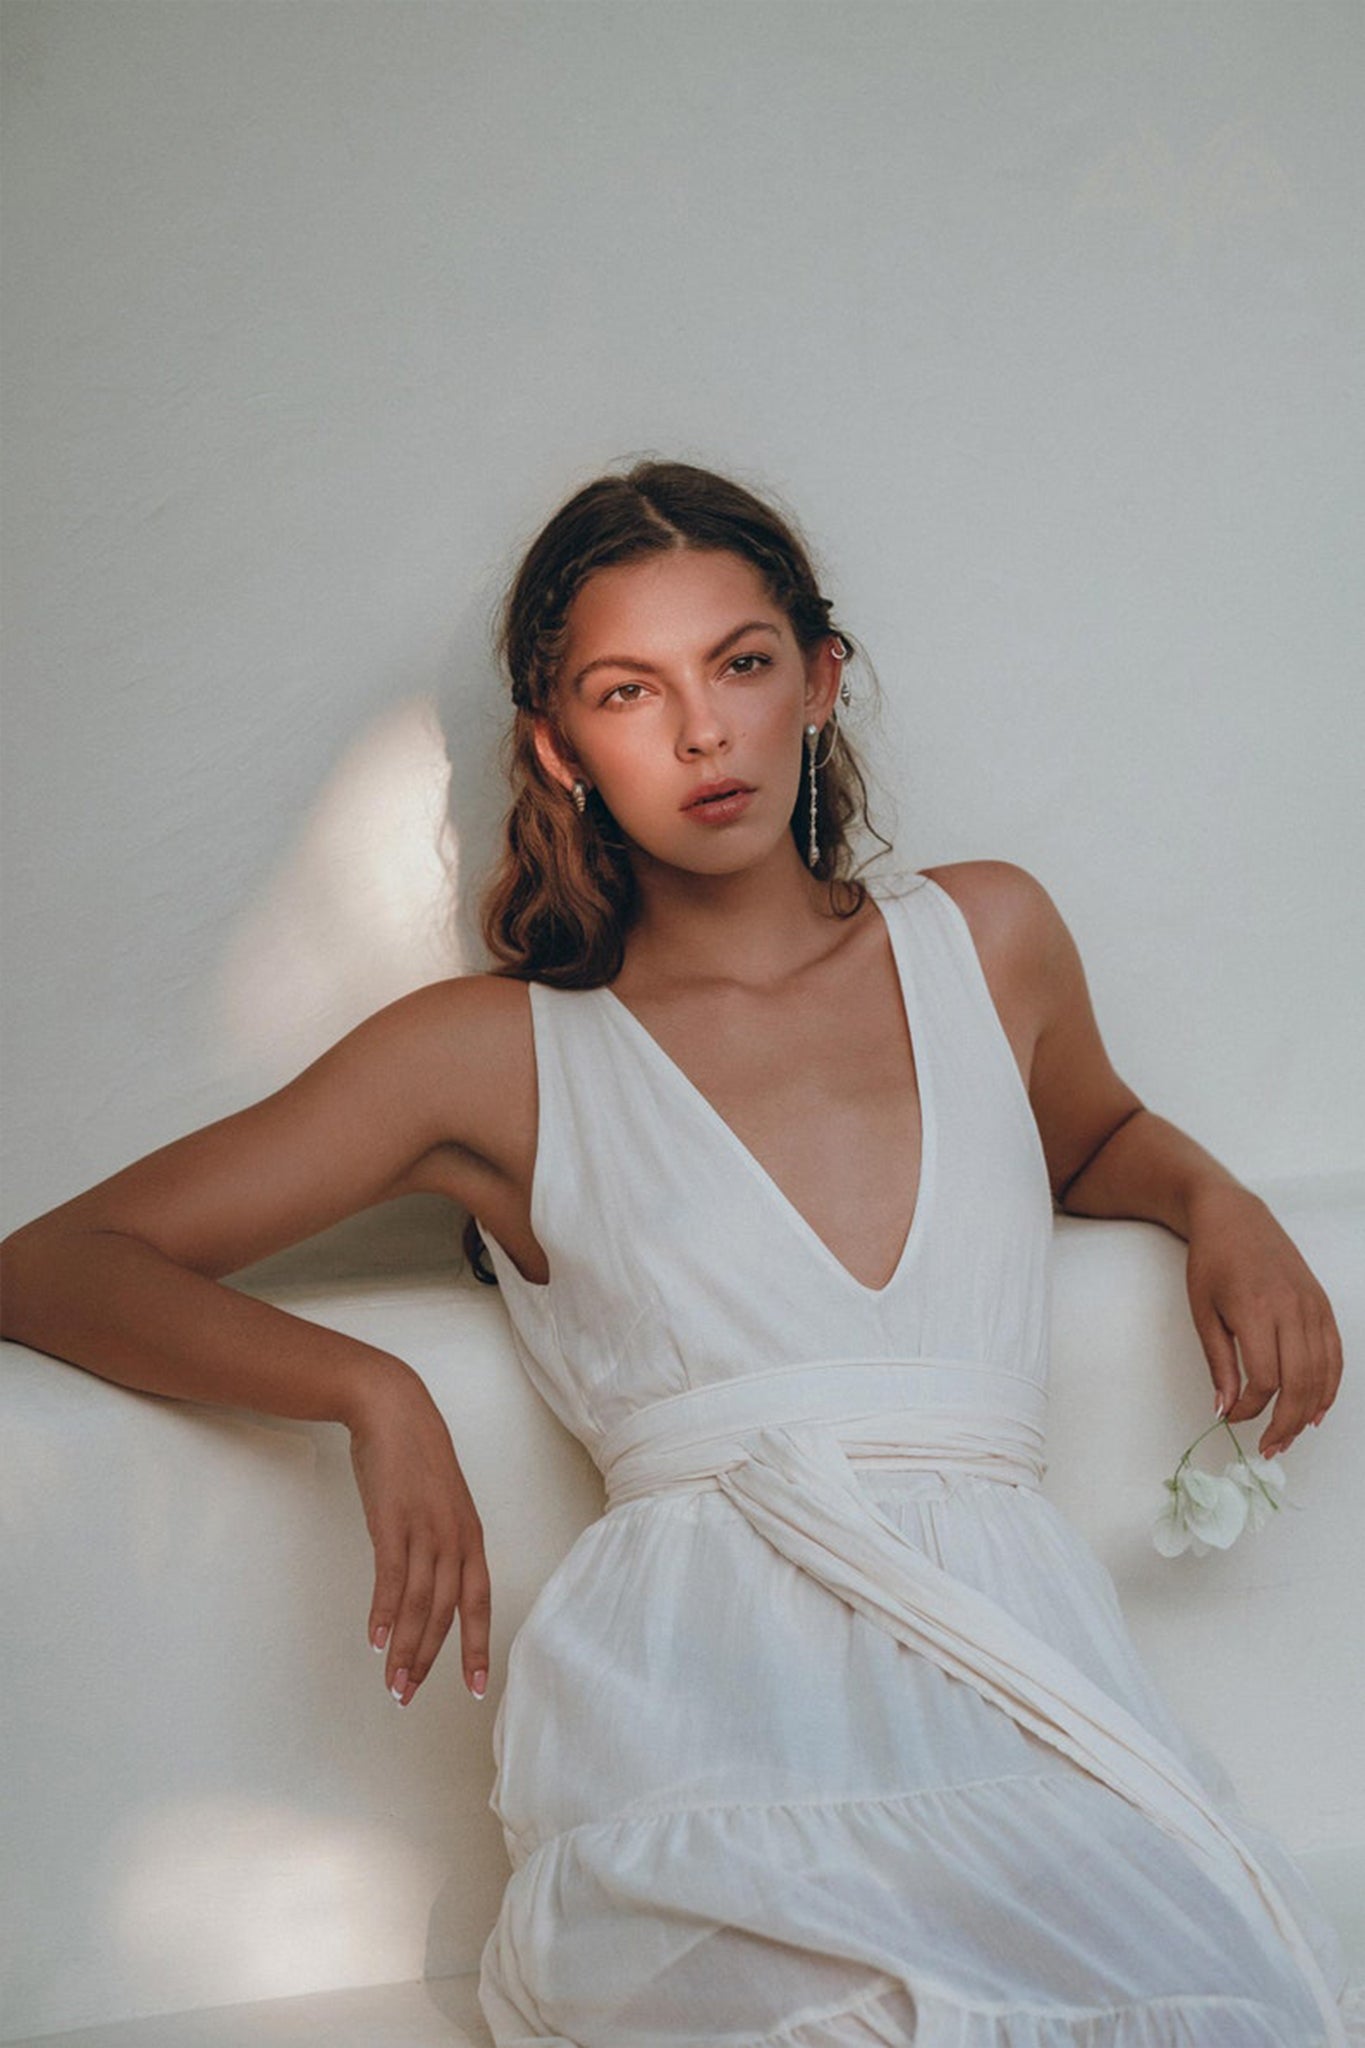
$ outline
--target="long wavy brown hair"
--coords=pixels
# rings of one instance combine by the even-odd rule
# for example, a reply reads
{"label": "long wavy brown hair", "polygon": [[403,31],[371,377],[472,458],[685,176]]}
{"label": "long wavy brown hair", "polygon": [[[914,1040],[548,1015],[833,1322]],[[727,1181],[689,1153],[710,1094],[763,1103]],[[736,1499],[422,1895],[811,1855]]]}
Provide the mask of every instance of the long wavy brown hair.
{"label": "long wavy brown hair", "polygon": [[[598,987],[616,979],[637,908],[636,884],[628,847],[596,789],[581,819],[562,787],[543,770],[533,742],[537,719],[556,729],[556,691],[574,597],[595,571],[683,547],[731,552],[753,563],[804,653],[836,632],[855,653],[852,637],[831,621],[832,602],[822,595],[805,545],[789,523],[745,488],[717,474],[679,462],[642,461],[624,475],[603,475],[580,490],[551,518],[527,551],[502,604],[496,650],[510,682],[515,711],[510,740],[511,805],[502,854],[482,897],[482,932],[499,972],[568,988]],[[823,732],[817,759],[817,878],[836,884],[831,906],[842,916],[855,912],[864,898],[847,832],[855,819],[880,840],[868,821],[865,778],[842,726]],[[810,802],[804,785],[792,812],[791,830],[804,858]]]}
{"label": "long wavy brown hair", "polygon": [[[806,545],[792,523],[746,488],[716,473],[680,462],[644,460],[624,474],[602,475],[579,490],[557,511],[531,543],[501,603],[495,649],[510,684],[514,715],[506,749],[513,795],[501,855],[482,896],[480,928],[498,973],[575,990],[603,986],[617,978],[639,905],[629,846],[599,792],[590,790],[583,815],[541,764],[533,741],[538,720],[558,736],[557,691],[573,600],[595,571],[681,548],[729,552],[753,564],[804,653],[838,632],[851,656],[859,651],[849,632],[833,623]],[[885,852],[890,845],[869,820],[865,776],[841,722],[835,716],[822,733],[816,757],[817,878],[829,884],[832,914],[851,917],[866,895],[849,830],[860,826]],[[477,1228],[471,1218],[463,1241],[478,1279],[494,1282]],[[805,859],[810,806],[805,779],[791,816],[792,835]]]}

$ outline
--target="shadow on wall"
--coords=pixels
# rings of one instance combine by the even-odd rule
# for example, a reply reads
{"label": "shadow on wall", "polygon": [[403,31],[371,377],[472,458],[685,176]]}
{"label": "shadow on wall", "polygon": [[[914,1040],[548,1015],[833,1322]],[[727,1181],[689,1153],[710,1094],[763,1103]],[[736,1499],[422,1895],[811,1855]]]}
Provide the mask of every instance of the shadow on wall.
{"label": "shadow on wall", "polygon": [[[393,702],[345,748],[311,807],[300,817],[291,844],[236,923],[207,994],[203,1033],[228,1064],[247,1072],[247,1094],[253,1098],[282,1086],[363,1019],[415,988],[452,975],[480,971],[487,960],[478,932],[478,898],[499,845],[509,795],[500,751],[511,711],[490,653],[491,620],[471,603],[432,688]],[[253,1278],[275,1280],[315,1273],[370,1273],[458,1261],[462,1215],[439,1197],[420,1196],[382,1205],[249,1269]]]}
{"label": "shadow on wall", "polygon": [[343,750],[310,809],[300,816],[290,845],[236,923],[206,998],[205,1038],[262,1085],[277,1087],[363,1018],[415,988],[449,975],[481,970],[487,959],[478,933],[477,898],[497,852],[509,795],[500,747],[511,721],[510,697],[494,663],[493,641],[505,564],[483,570],[432,673],[391,701]]}

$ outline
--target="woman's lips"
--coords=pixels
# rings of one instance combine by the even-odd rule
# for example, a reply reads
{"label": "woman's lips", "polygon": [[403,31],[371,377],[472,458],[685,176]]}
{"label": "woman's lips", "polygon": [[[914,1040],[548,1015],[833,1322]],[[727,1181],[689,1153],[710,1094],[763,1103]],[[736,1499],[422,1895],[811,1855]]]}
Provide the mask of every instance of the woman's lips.
{"label": "woman's lips", "polygon": [[753,792],[745,782],[704,782],[684,804],[684,817],[693,817],[702,825],[727,825],[747,811]]}

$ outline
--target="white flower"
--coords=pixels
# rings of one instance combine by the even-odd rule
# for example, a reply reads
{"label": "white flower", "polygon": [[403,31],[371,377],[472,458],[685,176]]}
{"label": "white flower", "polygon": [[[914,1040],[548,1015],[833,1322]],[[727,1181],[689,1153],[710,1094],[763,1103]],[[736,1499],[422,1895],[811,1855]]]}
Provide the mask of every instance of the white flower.
{"label": "white flower", "polygon": [[1229,1480],[1188,1467],[1165,1482],[1170,1496],[1167,1506],[1152,1528],[1153,1543],[1161,1554],[1173,1557],[1191,1546],[1197,1556],[1205,1554],[1211,1546],[1225,1550],[1243,1530],[1248,1516],[1248,1495],[1242,1487]]}
{"label": "white flower", "polygon": [[[1162,1555],[1175,1556],[1190,1548],[1200,1556],[1212,1548],[1227,1549],[1247,1526],[1258,1531],[1280,1507],[1287,1479],[1281,1461],[1245,1454],[1229,1424],[1222,1418],[1193,1441],[1165,1485],[1169,1499],[1151,1529],[1153,1544]],[[1217,1477],[1190,1465],[1190,1457],[1199,1443],[1217,1427],[1226,1428],[1237,1454]]]}
{"label": "white flower", "polygon": [[1242,1454],[1237,1460],[1230,1461],[1224,1469],[1224,1476],[1246,1493],[1248,1508],[1247,1525],[1253,1532],[1263,1527],[1280,1508],[1281,1503],[1278,1497],[1284,1490],[1287,1481],[1282,1459],[1269,1460],[1257,1455]]}

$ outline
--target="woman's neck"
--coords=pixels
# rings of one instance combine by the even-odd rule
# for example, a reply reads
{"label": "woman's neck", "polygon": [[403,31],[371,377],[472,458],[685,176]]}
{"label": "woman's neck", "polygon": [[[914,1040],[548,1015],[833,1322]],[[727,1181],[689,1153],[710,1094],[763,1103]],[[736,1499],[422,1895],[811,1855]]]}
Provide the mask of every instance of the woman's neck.
{"label": "woman's neck", "polygon": [[792,840],[761,865],[725,875],[700,875],[655,863],[645,856],[635,858],[642,908],[627,941],[625,962],[617,984],[621,991],[659,989],[676,982],[733,981],[758,986],[777,984],[817,959],[839,941],[831,928],[830,888],[808,873]]}

